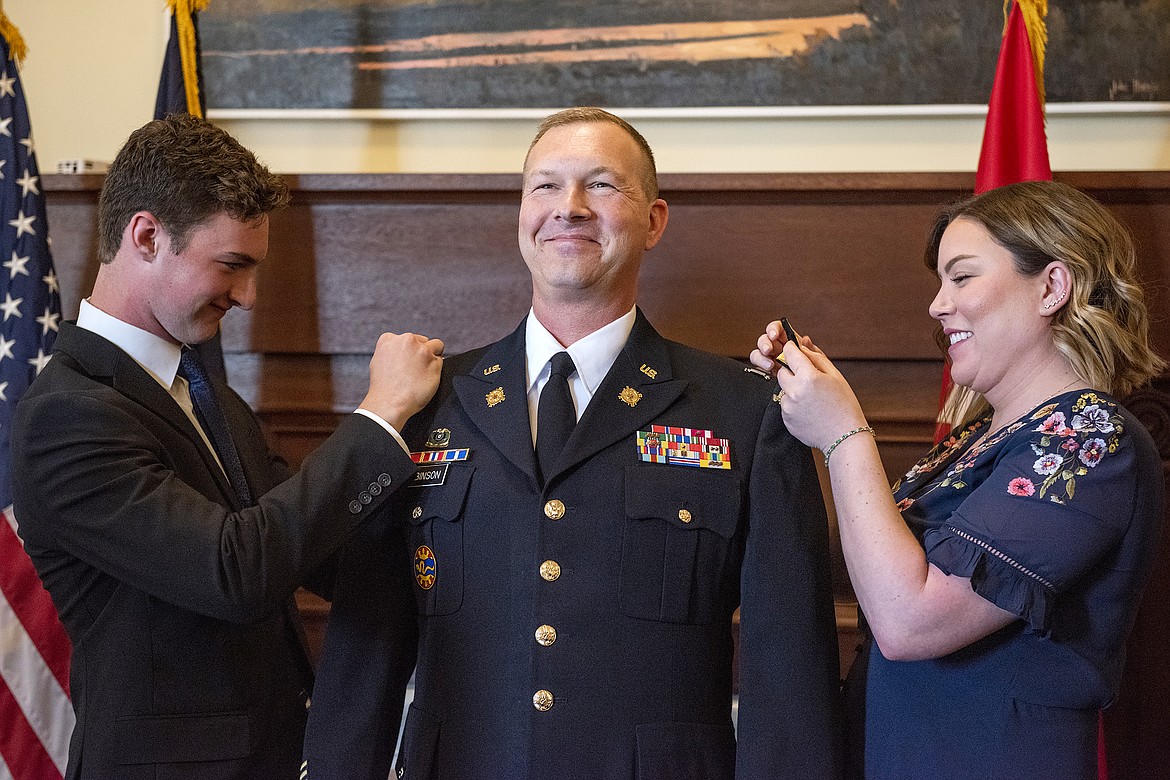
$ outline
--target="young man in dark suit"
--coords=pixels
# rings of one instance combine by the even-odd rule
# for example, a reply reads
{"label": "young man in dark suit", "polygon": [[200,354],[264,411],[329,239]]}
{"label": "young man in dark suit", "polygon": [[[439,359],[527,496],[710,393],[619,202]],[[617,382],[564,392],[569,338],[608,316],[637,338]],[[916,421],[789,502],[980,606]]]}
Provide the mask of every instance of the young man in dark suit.
{"label": "young man in dark suit", "polygon": [[[638,269],[667,226],[668,207],[658,194],[652,154],[644,139],[623,120],[598,109],[570,109],[544,121],[527,155],[519,220],[519,244],[533,283],[532,311],[512,336],[446,362],[439,392],[403,433],[420,465],[413,483],[392,499],[343,556],[306,742],[309,778],[385,778],[393,755],[407,680],[415,672],[416,684],[396,767],[399,778],[603,778],[607,780],[710,780],[722,778],[827,778],[837,774],[835,701],[839,664],[830,591],[826,516],[810,452],[785,431],[772,384],[743,365],[663,339],[636,308]],[[738,745],[732,722],[732,613],[742,604]]]}
{"label": "young man in dark suit", "polygon": [[382,335],[372,360],[369,392],[358,409],[293,475],[267,447],[253,412],[228,386],[210,379],[186,346],[211,338],[228,309],[253,306],[258,266],[268,252],[268,214],[287,202],[287,187],[229,135],[200,119],[176,116],[148,124],[131,135],[109,170],[98,205],[100,270],[76,324],[63,323],[52,359],[19,403],[13,436],[15,512],[21,535],[72,641],[71,696],[77,718],[69,753],[68,778],[293,778],[298,773],[311,673],[290,606],[293,591],[415,472],[397,432],[432,397],[440,373],[442,343],[413,335]]}

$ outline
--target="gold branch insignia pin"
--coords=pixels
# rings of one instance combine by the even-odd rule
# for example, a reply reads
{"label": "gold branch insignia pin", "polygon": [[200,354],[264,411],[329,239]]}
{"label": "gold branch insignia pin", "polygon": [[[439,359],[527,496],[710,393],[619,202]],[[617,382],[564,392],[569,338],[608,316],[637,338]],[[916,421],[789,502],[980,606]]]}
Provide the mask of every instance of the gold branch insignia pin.
{"label": "gold branch insignia pin", "polygon": [[629,386],[627,386],[619,393],[618,398],[632,408],[636,406],[643,396],[641,393]]}

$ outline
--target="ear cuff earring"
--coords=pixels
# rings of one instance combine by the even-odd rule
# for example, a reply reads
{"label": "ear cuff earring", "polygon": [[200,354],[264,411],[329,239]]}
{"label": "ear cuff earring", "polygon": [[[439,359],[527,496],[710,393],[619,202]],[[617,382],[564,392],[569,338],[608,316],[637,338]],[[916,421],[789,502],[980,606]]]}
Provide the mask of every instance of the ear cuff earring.
{"label": "ear cuff earring", "polygon": [[1044,304],[1043,308],[1047,310],[1052,308],[1057,305],[1065,299],[1066,295],[1066,291],[1062,291],[1056,299]]}

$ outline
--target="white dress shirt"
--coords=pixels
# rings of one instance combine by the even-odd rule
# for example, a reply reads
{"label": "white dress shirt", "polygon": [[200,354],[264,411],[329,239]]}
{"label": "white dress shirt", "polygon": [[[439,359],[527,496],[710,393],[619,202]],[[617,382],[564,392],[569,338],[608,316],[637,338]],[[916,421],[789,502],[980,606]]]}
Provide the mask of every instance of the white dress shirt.
{"label": "white dress shirt", "polygon": [[537,434],[537,412],[540,393],[550,376],[552,356],[566,350],[574,362],[576,372],[568,381],[578,421],[628,339],[636,318],[636,307],[632,307],[625,315],[588,335],[566,348],[542,325],[531,309],[526,322],[526,373],[528,385],[527,398],[531,432],[534,448]]}

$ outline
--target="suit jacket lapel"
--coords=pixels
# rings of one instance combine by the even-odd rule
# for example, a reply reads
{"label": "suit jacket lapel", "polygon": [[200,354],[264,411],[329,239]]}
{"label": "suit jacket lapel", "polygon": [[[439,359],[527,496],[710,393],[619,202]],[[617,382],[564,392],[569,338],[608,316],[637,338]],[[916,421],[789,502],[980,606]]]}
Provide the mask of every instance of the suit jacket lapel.
{"label": "suit jacket lapel", "polygon": [[556,466],[545,480],[550,483],[556,475],[587,459],[596,453],[635,432],[657,418],[677,400],[688,384],[686,380],[674,379],[665,340],[652,328],[639,309],[635,323],[626,344],[597,390],[573,432]]}
{"label": "suit jacket lapel", "polygon": [[54,350],[70,355],[90,376],[107,380],[110,386],[132,401],[149,410],[196,444],[205,467],[212,473],[227,505],[238,508],[234,490],[220,466],[187,416],[167,391],[126,353],[106,339],[70,323],[63,323]]}
{"label": "suit jacket lapel", "polygon": [[452,377],[453,390],[468,417],[506,458],[535,482],[536,478],[536,464],[528,412],[525,341],[524,336],[525,322],[520,325],[512,334],[490,347],[479,361],[465,374]]}

